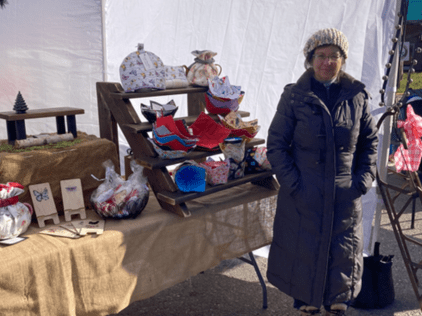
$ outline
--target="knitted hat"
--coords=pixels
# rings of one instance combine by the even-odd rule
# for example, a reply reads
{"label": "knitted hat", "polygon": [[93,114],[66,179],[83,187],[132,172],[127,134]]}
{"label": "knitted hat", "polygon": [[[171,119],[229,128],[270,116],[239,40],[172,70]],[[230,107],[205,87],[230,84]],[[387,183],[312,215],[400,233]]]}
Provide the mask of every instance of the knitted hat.
{"label": "knitted hat", "polygon": [[345,59],[347,59],[348,53],[348,49],[349,45],[346,36],[340,31],[334,28],[326,28],[328,29],[323,29],[316,32],[308,39],[303,50],[305,57],[311,52],[317,48],[324,45],[334,45],[339,47],[343,54]]}

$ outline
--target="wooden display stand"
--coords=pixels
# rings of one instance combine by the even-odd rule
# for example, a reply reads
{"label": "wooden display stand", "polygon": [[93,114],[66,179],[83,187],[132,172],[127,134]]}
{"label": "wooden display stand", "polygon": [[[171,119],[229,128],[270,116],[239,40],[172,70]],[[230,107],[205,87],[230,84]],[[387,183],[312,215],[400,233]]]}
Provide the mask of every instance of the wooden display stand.
{"label": "wooden display stand", "polygon": [[29,188],[30,192],[33,203],[34,209],[39,226],[40,227],[45,227],[45,222],[51,219],[56,225],[60,223],[57,211],[53,198],[50,185],[49,183],[40,183],[42,184],[30,185]]}
{"label": "wooden display stand", "polygon": [[[273,175],[273,171],[266,171],[259,173],[247,175],[243,178],[232,180],[225,184],[214,186],[207,186],[205,192],[184,193],[178,190],[166,167],[172,165],[178,164],[186,160],[197,160],[221,153],[221,151],[193,151],[183,158],[175,159],[163,159],[159,158],[148,139],[148,132],[152,131],[152,125],[147,122],[141,122],[129,99],[162,96],[166,95],[187,94],[188,108],[188,116],[175,119],[184,119],[187,125],[191,125],[204,109],[205,102],[204,93],[209,89],[205,87],[191,87],[180,89],[173,89],[136,93],[125,93],[120,83],[97,82],[97,91],[100,132],[100,137],[108,139],[115,143],[117,151],[119,151],[117,125],[118,124],[127,140],[135,158],[139,164],[145,167],[144,171],[149,183],[161,206],[165,209],[184,217],[190,216],[190,212],[187,207],[185,202],[235,186],[249,182],[256,184],[271,190],[278,190],[279,186]],[[248,148],[263,144],[266,140],[254,138],[245,146]],[[243,118],[249,116],[248,112],[238,111]],[[215,121],[219,120],[217,115],[210,115]]]}
{"label": "wooden display stand", "polygon": [[65,217],[65,221],[71,221],[73,215],[79,215],[81,219],[86,219],[86,216],[84,200],[81,181],[80,179],[71,179],[65,180],[60,181],[63,201],[64,213]]}
{"label": "wooden display stand", "polygon": [[0,112],[0,118],[7,121],[8,142],[12,145],[18,140],[26,139],[25,119],[43,118],[50,117],[56,117],[57,134],[66,134],[65,121],[65,115],[66,117],[68,132],[73,134],[73,138],[77,138],[77,133],[76,120],[75,115],[80,114],[84,114],[84,110],[78,108],[62,107],[60,108],[55,108],[41,109],[29,110],[25,113],[19,114],[13,111],[4,112]]}

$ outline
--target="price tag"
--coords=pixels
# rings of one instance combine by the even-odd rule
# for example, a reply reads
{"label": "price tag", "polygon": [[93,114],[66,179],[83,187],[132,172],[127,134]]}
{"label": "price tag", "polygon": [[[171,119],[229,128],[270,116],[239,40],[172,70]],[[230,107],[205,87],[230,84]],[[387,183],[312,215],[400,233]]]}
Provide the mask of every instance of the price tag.
{"label": "price tag", "polygon": [[150,56],[146,53],[142,53],[141,55],[140,53],[140,58],[145,67],[146,70],[150,70],[156,68],[151,60]]}

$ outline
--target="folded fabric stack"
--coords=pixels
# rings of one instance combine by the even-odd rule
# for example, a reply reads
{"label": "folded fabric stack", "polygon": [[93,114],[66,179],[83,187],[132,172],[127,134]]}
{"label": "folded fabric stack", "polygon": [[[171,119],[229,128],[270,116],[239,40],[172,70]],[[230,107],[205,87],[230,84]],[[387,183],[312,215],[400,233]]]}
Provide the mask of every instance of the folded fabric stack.
{"label": "folded fabric stack", "polygon": [[153,125],[152,133],[153,139],[153,146],[157,153],[161,158],[170,159],[178,158],[182,157],[195,148],[199,139],[195,136],[192,136],[187,129],[184,122],[181,120],[174,120],[172,116],[157,116],[156,122]]}
{"label": "folded fabric stack", "polygon": [[182,66],[164,66],[165,72],[165,81],[166,89],[184,88],[189,86],[189,82],[187,81],[186,72],[185,68]]}
{"label": "folded fabric stack", "polygon": [[237,111],[241,102],[242,102],[245,92],[241,91],[241,87],[239,86],[230,85],[228,77],[219,78],[217,76],[212,79],[208,79],[209,87],[209,91],[205,93],[206,104],[206,108],[209,113],[214,114],[227,114],[231,111]]}
{"label": "folded fabric stack", "polygon": [[248,142],[258,134],[260,127],[258,124],[258,120],[256,119],[248,122],[244,122],[239,114],[233,111],[232,111],[224,117],[218,114],[220,120],[224,126],[230,129],[230,137],[240,137]]}
{"label": "folded fabric stack", "polygon": [[193,135],[199,139],[196,145],[202,149],[209,150],[219,150],[219,144],[223,142],[230,134],[230,130],[222,125],[214,121],[210,116],[203,112],[202,112],[195,121],[190,127],[192,129]]}
{"label": "folded fabric stack", "polygon": [[173,100],[172,100],[165,104],[161,104],[157,102],[154,101],[150,101],[150,106],[141,103],[141,111],[143,115],[151,124],[155,122],[158,115],[159,116],[174,116],[178,109],[178,108]]}

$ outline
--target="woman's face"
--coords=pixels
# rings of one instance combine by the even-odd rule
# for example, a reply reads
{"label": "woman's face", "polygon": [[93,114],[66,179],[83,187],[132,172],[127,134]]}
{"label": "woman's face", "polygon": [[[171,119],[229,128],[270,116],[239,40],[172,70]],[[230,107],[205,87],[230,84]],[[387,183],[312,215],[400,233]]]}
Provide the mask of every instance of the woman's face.
{"label": "woman's face", "polygon": [[319,81],[330,81],[334,79],[338,74],[340,70],[343,63],[343,58],[340,50],[337,46],[331,45],[329,46],[321,47],[316,49],[313,56],[312,61],[312,65],[315,74],[315,78]]}

